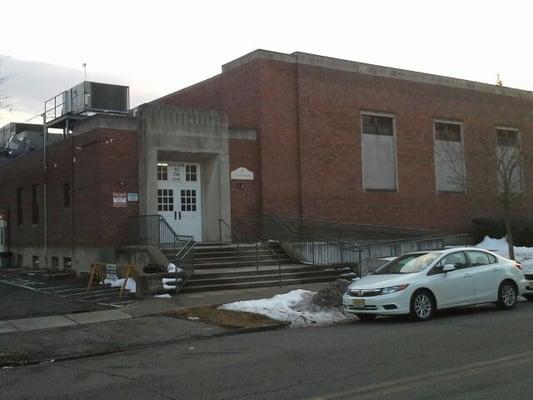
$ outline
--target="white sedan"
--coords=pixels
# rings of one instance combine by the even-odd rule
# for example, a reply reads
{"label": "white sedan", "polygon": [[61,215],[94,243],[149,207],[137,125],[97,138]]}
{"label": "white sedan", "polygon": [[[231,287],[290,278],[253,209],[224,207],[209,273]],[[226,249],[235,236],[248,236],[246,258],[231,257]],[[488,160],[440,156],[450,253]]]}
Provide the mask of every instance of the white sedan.
{"label": "white sedan", "polygon": [[518,296],[526,290],[526,281],[518,263],[488,251],[475,248],[455,248],[447,250],[429,252],[425,254],[417,253],[405,254],[386,264],[372,274],[353,281],[343,296],[344,311],[354,314],[364,320],[370,320],[379,315],[410,315],[413,319],[421,321],[430,319],[437,310],[494,302],[504,309],[514,308]]}

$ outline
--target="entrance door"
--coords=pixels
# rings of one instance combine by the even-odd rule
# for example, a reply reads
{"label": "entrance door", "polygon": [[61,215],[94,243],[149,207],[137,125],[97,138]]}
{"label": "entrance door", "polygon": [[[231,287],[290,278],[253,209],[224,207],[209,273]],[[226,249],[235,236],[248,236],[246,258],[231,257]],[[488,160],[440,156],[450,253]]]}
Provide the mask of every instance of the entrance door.
{"label": "entrance door", "polygon": [[201,224],[201,190],[200,165],[195,163],[163,163],[159,162],[157,167],[158,183],[158,211],[162,215],[177,234],[188,235],[193,236],[196,241],[201,241],[202,235]]}
{"label": "entrance door", "polygon": [[5,252],[7,252],[7,221],[3,219],[0,219],[0,253]]}

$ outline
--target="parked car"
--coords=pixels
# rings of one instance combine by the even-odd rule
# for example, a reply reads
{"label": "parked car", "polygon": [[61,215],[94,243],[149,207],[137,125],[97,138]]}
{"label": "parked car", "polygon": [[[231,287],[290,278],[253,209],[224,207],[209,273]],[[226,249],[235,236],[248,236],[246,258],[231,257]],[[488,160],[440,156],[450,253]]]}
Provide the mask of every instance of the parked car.
{"label": "parked car", "polygon": [[429,252],[425,254],[409,253],[401,256],[384,265],[374,273],[353,281],[343,296],[344,311],[354,314],[364,320],[370,320],[379,315],[410,315],[413,319],[421,321],[429,320],[437,310],[487,303],[495,303],[504,310],[514,308],[518,296],[524,293],[527,282],[520,268],[520,264],[488,251],[468,247]]}
{"label": "parked car", "polygon": [[533,299],[533,264],[532,260],[527,260],[529,261],[524,262],[521,264],[524,275],[527,282],[526,285],[526,289],[523,294],[529,299]]}

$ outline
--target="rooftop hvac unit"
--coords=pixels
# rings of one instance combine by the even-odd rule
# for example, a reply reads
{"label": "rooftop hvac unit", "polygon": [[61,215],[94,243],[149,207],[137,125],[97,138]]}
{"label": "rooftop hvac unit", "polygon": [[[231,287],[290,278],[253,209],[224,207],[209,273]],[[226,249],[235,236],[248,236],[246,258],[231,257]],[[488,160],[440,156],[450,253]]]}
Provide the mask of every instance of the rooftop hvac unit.
{"label": "rooftop hvac unit", "polygon": [[85,81],[63,93],[64,114],[73,113],[79,113],[85,111],[127,112],[129,109],[129,88],[126,86],[122,86]]}
{"label": "rooftop hvac unit", "polygon": [[45,102],[45,114],[47,123],[68,114],[80,114],[85,112],[122,113],[127,113],[129,110],[129,87],[124,86],[85,81],[68,90],[67,90]]}

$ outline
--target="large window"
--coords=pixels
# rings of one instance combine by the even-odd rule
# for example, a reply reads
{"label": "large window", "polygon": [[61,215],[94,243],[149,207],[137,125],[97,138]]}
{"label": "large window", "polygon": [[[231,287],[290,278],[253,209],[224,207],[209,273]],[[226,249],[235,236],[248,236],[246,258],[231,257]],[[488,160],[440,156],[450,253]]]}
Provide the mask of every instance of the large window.
{"label": "large window", "polygon": [[462,134],[462,125],[456,122],[434,121],[435,155],[436,182],[437,192],[465,192],[465,177],[464,156]]}
{"label": "large window", "polygon": [[396,154],[394,128],[394,118],[390,116],[376,114],[362,113],[362,155],[363,177],[363,188],[366,190],[375,190],[394,191],[397,189],[396,166]]}
{"label": "large window", "polygon": [[32,187],[32,224],[38,224],[39,222],[39,185],[35,183]]}
{"label": "large window", "polygon": [[497,155],[496,153],[497,161],[498,185],[499,193],[521,193],[523,188],[522,175],[522,160],[519,134],[518,130],[509,128],[497,128],[496,131]]}
{"label": "large window", "polygon": [[17,225],[19,226],[23,225],[23,189],[24,188],[21,187],[17,188]]}

